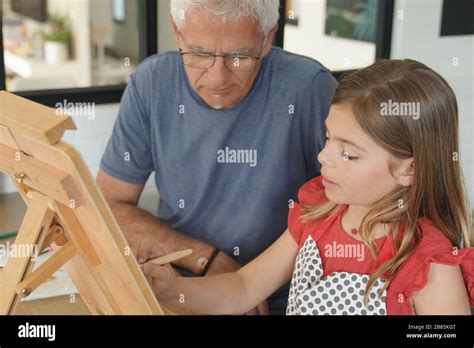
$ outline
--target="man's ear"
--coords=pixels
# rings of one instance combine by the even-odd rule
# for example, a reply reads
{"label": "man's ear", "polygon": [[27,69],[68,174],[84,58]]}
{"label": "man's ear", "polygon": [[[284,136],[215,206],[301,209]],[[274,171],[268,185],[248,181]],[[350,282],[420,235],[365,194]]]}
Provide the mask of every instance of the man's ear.
{"label": "man's ear", "polygon": [[398,183],[403,186],[410,186],[413,184],[415,175],[415,162],[413,157],[411,158],[405,159],[401,161],[398,165],[398,169],[395,178]]}
{"label": "man's ear", "polygon": [[170,14],[170,21],[173,31],[173,39],[175,43],[176,48],[179,49],[178,44],[178,31],[177,26],[172,16]]}
{"label": "man's ear", "polygon": [[273,43],[274,37],[279,27],[277,23],[274,28],[267,34],[267,37],[263,51],[263,56],[267,55],[269,52],[271,48]]}

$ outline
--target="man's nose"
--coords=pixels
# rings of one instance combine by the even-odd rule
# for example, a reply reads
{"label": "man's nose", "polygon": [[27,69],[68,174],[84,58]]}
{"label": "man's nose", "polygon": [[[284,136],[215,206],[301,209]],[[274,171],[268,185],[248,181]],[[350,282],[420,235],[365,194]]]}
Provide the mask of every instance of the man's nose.
{"label": "man's nose", "polygon": [[226,68],[223,57],[216,57],[214,65],[208,69],[207,73],[209,81],[214,87],[220,87],[225,85],[231,76],[231,72]]}

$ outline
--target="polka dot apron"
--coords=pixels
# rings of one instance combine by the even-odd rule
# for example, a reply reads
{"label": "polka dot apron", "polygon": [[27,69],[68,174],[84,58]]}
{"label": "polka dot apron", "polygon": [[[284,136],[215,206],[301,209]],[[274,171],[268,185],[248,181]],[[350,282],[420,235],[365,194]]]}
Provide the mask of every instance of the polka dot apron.
{"label": "polka dot apron", "polygon": [[369,279],[369,275],[346,272],[334,272],[322,279],[323,271],[322,261],[316,243],[309,235],[297,257],[290,287],[288,303],[286,311],[286,315],[386,315],[386,289],[379,299],[378,290],[383,287],[385,280],[381,278],[377,279],[369,295],[367,309],[364,304],[364,297],[366,285]]}

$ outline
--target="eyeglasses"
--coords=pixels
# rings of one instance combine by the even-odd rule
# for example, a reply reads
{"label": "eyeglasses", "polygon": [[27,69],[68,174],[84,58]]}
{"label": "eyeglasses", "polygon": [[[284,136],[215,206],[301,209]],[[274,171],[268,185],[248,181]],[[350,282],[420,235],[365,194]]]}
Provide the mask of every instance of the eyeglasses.
{"label": "eyeglasses", "polygon": [[[220,55],[216,55],[208,53],[185,52],[179,47],[179,52],[183,59],[183,63],[187,66],[198,69],[209,69],[214,65],[217,57],[223,57],[225,67],[231,71],[242,72],[246,72],[253,71],[255,68],[258,60],[262,59],[263,50],[266,39],[265,36],[262,46],[260,56],[255,56],[235,54]],[[180,36],[188,48],[189,46],[180,32],[178,30],[178,41]]]}

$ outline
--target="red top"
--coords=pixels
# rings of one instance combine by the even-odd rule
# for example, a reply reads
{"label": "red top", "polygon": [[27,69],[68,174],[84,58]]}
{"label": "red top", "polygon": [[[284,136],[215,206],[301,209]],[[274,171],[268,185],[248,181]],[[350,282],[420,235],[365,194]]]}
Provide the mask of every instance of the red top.
{"label": "red top", "polygon": [[[307,205],[314,205],[327,200],[321,175],[307,182],[299,189],[298,196],[299,203],[295,203],[290,210],[288,220],[288,227],[291,235],[301,248],[310,234],[317,245],[323,266],[323,278],[334,272],[350,272],[369,275],[394,255],[392,230],[387,236],[376,239],[380,252],[377,258],[374,262],[365,243],[350,236],[342,229],[341,218],[348,205],[343,205],[338,211],[326,220],[316,220],[303,224],[300,220],[300,204]],[[453,249],[452,244],[430,220],[423,217],[417,221],[421,231],[421,240],[417,249],[399,268],[397,273],[393,278],[387,289],[386,307],[388,315],[403,315],[414,314],[410,301],[413,293],[423,288],[427,284],[430,264],[435,263],[450,265],[460,265],[470,300],[470,305],[474,308],[474,248]]]}

